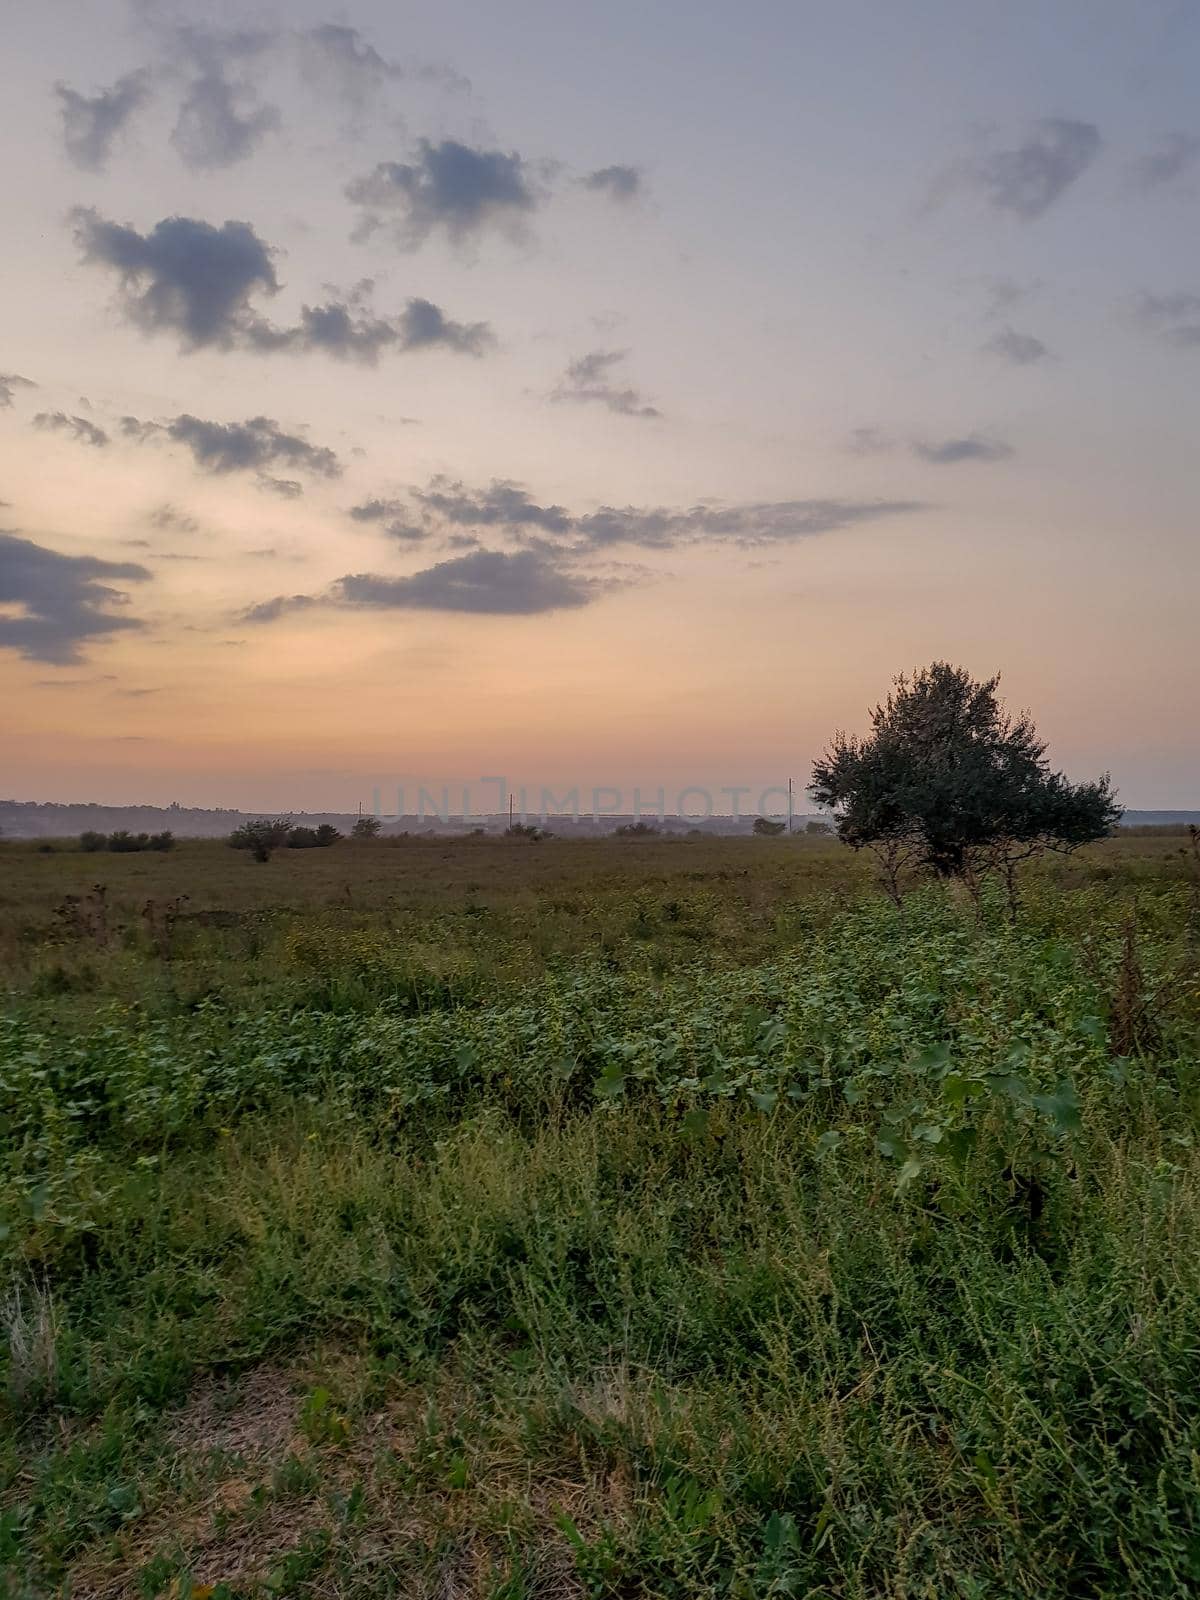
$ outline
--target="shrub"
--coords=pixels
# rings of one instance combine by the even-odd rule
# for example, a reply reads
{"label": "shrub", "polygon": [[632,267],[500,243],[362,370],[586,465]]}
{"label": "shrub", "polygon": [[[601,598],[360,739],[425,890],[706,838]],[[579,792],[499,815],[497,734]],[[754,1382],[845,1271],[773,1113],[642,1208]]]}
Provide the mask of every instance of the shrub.
{"label": "shrub", "polygon": [[229,835],[228,843],[232,848],[249,850],[254,860],[261,863],[268,862],[273,851],[286,845],[292,829],[291,817],[253,819],[242,824]]}
{"label": "shrub", "polygon": [[343,836],[336,827],[331,824],[326,823],[320,825],[316,830],[315,836],[318,847],[325,848],[332,846],[341,840]]}
{"label": "shrub", "polygon": [[351,830],[351,837],[356,840],[363,841],[368,841],[376,839],[382,830],[382,823],[379,818],[368,815],[358,817]]}
{"label": "shrub", "polygon": [[94,853],[102,851],[106,848],[106,837],[101,833],[91,829],[80,834],[79,845],[80,850],[85,853]]}

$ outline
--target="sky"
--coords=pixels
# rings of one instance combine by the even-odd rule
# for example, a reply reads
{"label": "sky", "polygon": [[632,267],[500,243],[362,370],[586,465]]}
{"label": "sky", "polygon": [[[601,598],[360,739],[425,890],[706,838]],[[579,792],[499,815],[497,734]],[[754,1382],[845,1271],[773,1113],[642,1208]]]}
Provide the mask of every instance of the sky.
{"label": "sky", "polygon": [[858,731],[896,673],[944,658],[1001,680],[1011,706],[1032,709],[1055,764],[1080,780],[1108,770],[1129,807],[1200,805],[1196,429],[1200,410],[1200,0],[881,0],[564,4],[292,0],[285,6],[134,0],[9,0],[3,22],[5,290],[0,303],[0,793],[16,798],[347,810],[381,790],[476,783],[640,790],[798,783],[836,728]]}

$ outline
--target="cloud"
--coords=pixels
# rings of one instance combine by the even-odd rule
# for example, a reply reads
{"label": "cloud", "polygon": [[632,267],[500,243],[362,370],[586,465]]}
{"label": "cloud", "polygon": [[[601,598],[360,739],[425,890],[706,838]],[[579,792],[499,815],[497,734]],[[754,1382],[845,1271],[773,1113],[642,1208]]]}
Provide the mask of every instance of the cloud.
{"label": "cloud", "polygon": [[575,514],[558,504],[538,502],[520,483],[497,479],[486,489],[470,489],[459,481],[438,477],[425,488],[409,490],[409,499],[370,500],[350,510],[356,521],[383,523],[385,530],[409,542],[421,537],[449,541],[465,530],[499,531],[522,545],[574,556],[594,554],[620,544],[659,550],[721,544],[749,547],[791,542],[923,508],[916,501],[815,499],[728,505],[710,502],[682,508],[602,506],[595,512]]}
{"label": "cloud", "polygon": [[550,397],[557,402],[598,403],[616,414],[645,419],[658,419],[662,414],[659,409],[648,403],[640,391],[632,387],[619,387],[609,382],[608,375],[612,368],[626,359],[628,351],[593,351],[570,363],[564,375]]}
{"label": "cloud", "polygon": [[361,111],[388,83],[402,78],[405,74],[400,65],[388,61],[352,27],[327,22],[304,31],[299,36],[302,74],[311,85],[331,93],[355,111]]}
{"label": "cloud", "polygon": [[1140,159],[1134,166],[1134,182],[1143,190],[1152,190],[1170,183],[1192,170],[1200,159],[1200,136],[1176,132],[1164,137],[1155,148]]}
{"label": "cloud", "polygon": [[1005,443],[975,435],[970,435],[933,442],[916,442],[912,445],[913,453],[926,462],[937,465],[957,464],[967,462],[995,462],[1009,458],[1015,454],[1013,448]]}
{"label": "cloud", "polygon": [[12,407],[16,388],[33,388],[37,386],[34,382],[16,374],[6,373],[0,373],[0,409]]}
{"label": "cloud", "polygon": [[200,525],[197,519],[168,503],[162,503],[148,514],[148,520],[158,531],[191,534],[199,532]]}
{"label": "cloud", "polygon": [[425,299],[411,298],[398,318],[382,318],[348,303],[333,301],[317,307],[303,306],[299,325],[289,330],[264,330],[254,336],[258,348],[275,349],[320,350],[340,359],[356,359],[374,365],[382,352],[391,349],[408,352],[441,346],[455,352],[479,356],[495,345],[495,336],[487,323],[462,323],[450,320],[438,306]]}
{"label": "cloud", "polygon": [[94,210],[75,212],[76,236],[86,261],[110,267],[119,274],[120,302],[127,319],[147,333],[168,331],[180,334],[185,350],[211,346],[226,349],[253,342],[261,321],[249,302],[255,293],[275,294],[279,287],[270,250],[248,222],[227,221],[219,228],[198,219],[176,216],[160,220],[148,234],[105,220]]}
{"label": "cloud", "polygon": [[274,621],[282,615],[320,603],[346,608],[377,610],[423,610],[492,615],[532,615],[587,605],[607,585],[600,580],[584,577],[565,568],[560,559],[540,551],[526,550],[510,554],[502,551],[479,550],[441,562],[404,578],[355,573],[339,579],[324,596],[277,597],[250,608],[243,620],[254,622]]}
{"label": "cloud", "polygon": [[106,220],[90,209],[75,212],[76,235],[86,261],[113,268],[119,275],[119,302],[126,319],[147,334],[170,332],[179,335],[183,348],[248,349],[259,353],[321,351],[336,357],[374,363],[386,349],[408,352],[437,347],[479,356],[496,342],[488,323],[457,323],[429,300],[412,297],[398,317],[379,317],[369,308],[370,280],[359,285],[344,299],[302,308],[299,324],[282,328],[267,320],[252,302],[256,295],[274,296],[280,289],[270,249],[249,223],[228,220],[219,228],[204,221],[179,216],[163,219],[147,234]]}
{"label": "cloud", "polygon": [[68,156],[75,165],[85,171],[100,172],[106,167],[115,141],[135,113],[146,103],[150,94],[149,73],[143,69],[125,75],[110,87],[88,97],[61,83],[54,88],[59,101],[64,143]]}
{"label": "cloud", "polygon": [[256,480],[257,487],[266,492],[270,492],[289,500],[300,498],[303,494],[303,486],[298,480],[276,478],[265,474],[259,474]]}
{"label": "cloud", "polygon": [[643,178],[640,168],[628,165],[613,164],[590,172],[580,179],[581,185],[588,190],[606,195],[613,200],[630,201],[642,192]]}
{"label": "cloud", "polygon": [[435,232],[441,231],[458,245],[494,226],[512,233],[537,206],[540,198],[526,163],[517,153],[475,148],[447,138],[436,145],[422,139],[413,163],[384,162],[346,187],[347,197],[363,211],[356,235],[362,238],[380,226],[386,216],[394,220],[397,241],[403,249],[416,250]]}
{"label": "cloud", "polygon": [[1011,326],[1007,326],[991,338],[983,347],[986,352],[999,356],[1013,364],[1022,366],[1035,364],[1049,358],[1051,353],[1043,341],[1034,336],[1016,331]]}
{"label": "cloud", "polygon": [[142,623],[115,610],[126,603],[126,594],[101,580],[116,579],[143,581],[152,576],[146,567],[133,563],[111,562],[88,556],[67,556],[20,537],[8,530],[0,533],[0,606],[19,608],[20,615],[0,615],[0,648],[13,649],[27,659],[58,664],[71,664],[82,659],[82,647],[88,640],[140,627]]}
{"label": "cloud", "polygon": [[85,418],[57,411],[38,413],[33,419],[34,425],[41,430],[67,432],[79,442],[98,448],[106,447],[111,441],[108,434]]}
{"label": "cloud", "polygon": [[[130,416],[121,420],[122,433],[141,442],[162,435],[189,448],[199,469],[218,476],[240,471],[262,472],[270,466],[283,464],[330,478],[340,475],[342,468],[335,453],[329,448],[314,445],[300,435],[285,432],[273,419],[261,415],[239,423],[218,423],[184,413],[165,423],[145,422]],[[279,480],[271,480],[268,486],[281,493],[294,493],[293,488],[279,490]]]}
{"label": "cloud", "polygon": [[1014,148],[996,151],[977,160],[969,170],[968,177],[993,207],[1029,220],[1039,217],[1083,174],[1098,154],[1102,143],[1098,129],[1092,123],[1062,118],[1046,118],[1036,122],[1025,140]]}
{"label": "cloud", "polygon": [[847,442],[847,447],[853,454],[864,455],[881,454],[891,452],[895,447],[895,440],[878,427],[872,426],[864,426],[853,430]]}
{"label": "cloud", "polygon": [[1186,349],[1200,346],[1200,294],[1184,292],[1162,295],[1143,293],[1135,303],[1135,316],[1144,327],[1167,343]]}
{"label": "cloud", "polygon": [[187,167],[200,171],[229,167],[249,157],[269,133],[279,128],[281,120],[277,107],[260,103],[253,81],[248,75],[232,76],[231,72],[263,55],[277,41],[266,32],[234,32],[226,33],[186,27],[175,30],[177,53],[190,77],[170,140]]}

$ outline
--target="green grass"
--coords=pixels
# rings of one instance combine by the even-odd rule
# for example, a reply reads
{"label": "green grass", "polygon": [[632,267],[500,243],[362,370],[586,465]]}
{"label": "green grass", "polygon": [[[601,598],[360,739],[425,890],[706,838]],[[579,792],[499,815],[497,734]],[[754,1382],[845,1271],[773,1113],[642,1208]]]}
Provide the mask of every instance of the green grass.
{"label": "green grass", "polygon": [[[5,1368],[0,1451],[0,1562],[11,1596],[840,1596],[1185,1596],[1200,1589],[1200,904],[1179,858],[1142,839],[1030,879],[1020,926],[925,889],[896,913],[832,847],[759,842],[458,847],[441,874],[425,844],[344,856],[356,904],[343,907],[284,860],[257,958],[245,953],[241,921],[163,951],[118,932],[92,950],[38,942],[67,869],[38,900],[34,865],[23,862],[1,925],[15,954],[0,1041]],[[208,846],[153,864],[241,914],[277,866],[229,868]],[[56,1000],[38,982],[48,959],[75,971],[88,959],[93,979]],[[176,969],[200,963],[216,981],[190,999]],[[118,904],[146,887],[130,877],[110,893]]]}

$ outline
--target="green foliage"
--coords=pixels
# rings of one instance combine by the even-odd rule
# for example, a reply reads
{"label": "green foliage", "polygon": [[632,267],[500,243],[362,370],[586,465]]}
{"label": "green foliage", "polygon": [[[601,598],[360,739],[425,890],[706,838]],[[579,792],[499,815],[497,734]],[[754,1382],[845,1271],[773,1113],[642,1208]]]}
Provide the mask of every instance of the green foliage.
{"label": "green foliage", "polygon": [[274,851],[287,845],[293,830],[290,817],[252,819],[242,824],[230,834],[228,841],[231,848],[249,850],[256,862],[266,863]]}
{"label": "green foliage", "polygon": [[369,841],[378,837],[382,829],[381,819],[370,815],[363,815],[356,820],[351,829],[351,838],[360,841]]}
{"label": "green foliage", "polygon": [[1094,783],[1073,785],[1049,768],[1044,746],[1027,714],[1009,717],[997,695],[998,677],[975,682],[965,670],[938,661],[910,678],[897,677],[894,692],[871,713],[872,734],[862,740],[838,733],[826,754],[815,763],[810,793],[820,805],[836,810],[838,837],[856,849],[866,847],[880,854],[892,893],[905,866],[921,867],[943,877],[961,876],[974,883],[988,870],[1001,869],[1009,880],[1017,862],[1048,850],[1069,850],[1106,835],[1121,817],[1107,776]]}
{"label": "green foliage", "polygon": [[[1200,1405],[1195,1330],[1200,1314],[1200,990],[1193,891],[1177,861],[1106,852],[1107,879],[1035,877],[1019,929],[986,891],[976,917],[935,884],[896,907],[822,879],[826,846],[647,845],[650,866],[624,877],[620,846],[515,853],[499,841],[470,841],[461,898],[282,911],[322,860],[283,857],[269,876],[226,871],[247,921],[180,936],[229,940],[264,986],[199,994],[180,1009],[107,999],[78,1015],[10,989],[0,1020],[0,1557],[13,1594],[120,1593],[235,1600],[263,1594],[532,1596],[550,1592],[684,1597],[1183,1596],[1200,1586]],[[91,959],[160,970],[161,960],[123,921],[113,885]],[[139,883],[222,861],[186,847],[170,860],[107,864]],[[351,895],[367,894],[382,850],[329,863]],[[413,894],[426,847],[415,841],[395,879]],[[87,870],[69,854],[28,874]],[[439,840],[429,870],[453,871]]]}

